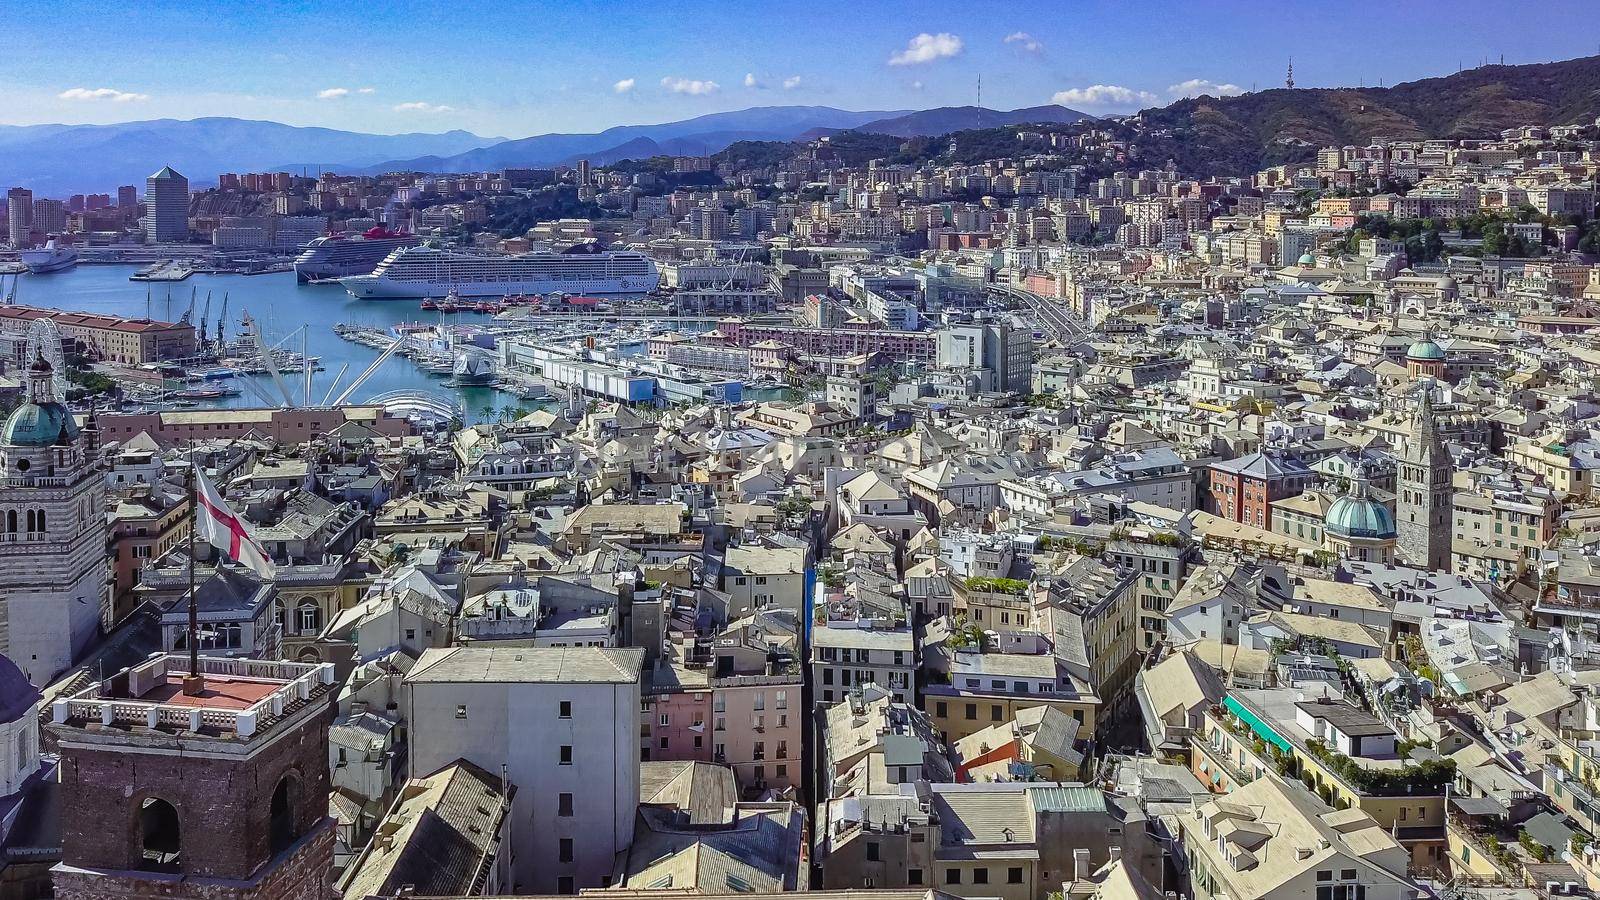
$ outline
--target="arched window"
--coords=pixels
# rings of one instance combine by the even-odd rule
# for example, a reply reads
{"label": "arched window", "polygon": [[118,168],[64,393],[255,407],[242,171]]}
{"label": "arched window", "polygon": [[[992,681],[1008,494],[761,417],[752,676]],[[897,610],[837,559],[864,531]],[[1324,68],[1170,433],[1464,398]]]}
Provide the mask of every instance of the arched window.
{"label": "arched window", "polygon": [[140,867],[145,870],[177,872],[181,870],[180,854],[181,840],[179,820],[175,808],[167,801],[157,798],[149,798],[144,801],[140,810],[141,856]]}
{"label": "arched window", "polygon": [[8,533],[16,533],[18,524],[17,514],[15,510],[8,510],[5,517],[6,525],[6,529]]}
{"label": "arched window", "polygon": [[290,847],[298,837],[295,811],[298,782],[293,773],[286,773],[278,783],[271,800],[269,828],[270,852],[275,856]]}
{"label": "arched window", "polygon": [[36,512],[30,509],[26,513],[26,529],[29,534],[35,533],[39,530],[36,526]]}
{"label": "arched window", "polygon": [[47,531],[46,520],[46,512],[41,508],[37,513],[37,529],[39,532],[43,532]]}

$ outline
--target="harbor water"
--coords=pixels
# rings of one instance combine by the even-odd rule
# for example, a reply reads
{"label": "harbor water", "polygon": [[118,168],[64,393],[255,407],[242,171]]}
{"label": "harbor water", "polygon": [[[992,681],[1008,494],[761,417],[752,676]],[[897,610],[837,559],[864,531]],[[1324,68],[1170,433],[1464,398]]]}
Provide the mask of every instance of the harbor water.
{"label": "harbor water", "polygon": [[[43,275],[21,274],[16,286],[15,302],[19,304],[134,318],[150,317],[162,321],[178,321],[196,297],[192,321],[197,325],[210,293],[210,334],[228,296],[225,336],[231,340],[241,335],[241,322],[246,312],[255,320],[267,344],[299,353],[302,346],[301,330],[304,326],[306,353],[319,358],[323,370],[313,374],[311,403],[322,402],[341,367],[345,369],[333,394],[337,395],[379,355],[379,351],[338,337],[332,326],[341,323],[384,329],[406,321],[438,322],[439,313],[422,311],[416,300],[358,301],[337,285],[298,284],[292,272],[252,275],[197,275],[176,283],[143,283],[128,280],[138,267],[118,265],[80,265],[72,269]],[[411,361],[395,356],[386,361],[349,399],[358,403],[384,393],[401,390],[426,391],[459,404],[468,422],[490,420],[534,405],[488,387],[457,387],[419,370]],[[238,395],[203,404],[207,406],[255,406],[261,402],[248,390]],[[447,321],[490,323],[490,315],[464,312],[448,315]],[[284,373],[298,403],[303,395],[303,377],[298,373]],[[269,381],[268,376],[241,376]]]}

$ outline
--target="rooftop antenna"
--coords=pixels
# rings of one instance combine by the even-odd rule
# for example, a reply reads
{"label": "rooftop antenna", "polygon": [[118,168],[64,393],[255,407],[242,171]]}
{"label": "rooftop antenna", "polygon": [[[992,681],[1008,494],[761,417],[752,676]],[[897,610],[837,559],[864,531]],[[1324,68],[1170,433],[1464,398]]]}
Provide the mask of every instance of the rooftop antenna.
{"label": "rooftop antenna", "polygon": [[982,89],[981,82],[981,72],[977,77],[976,92],[975,127],[981,128],[982,124],[982,110],[983,112],[981,93]]}
{"label": "rooftop antenna", "polygon": [[1293,90],[1295,87],[1292,58],[1291,56],[1288,61],[1285,85],[1287,89]]}

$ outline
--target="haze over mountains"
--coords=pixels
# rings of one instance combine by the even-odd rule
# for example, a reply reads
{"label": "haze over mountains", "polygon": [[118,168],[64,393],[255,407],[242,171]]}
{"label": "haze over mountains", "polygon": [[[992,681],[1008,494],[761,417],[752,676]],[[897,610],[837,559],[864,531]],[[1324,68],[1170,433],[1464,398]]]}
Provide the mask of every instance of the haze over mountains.
{"label": "haze over mountains", "polygon": [[[379,135],[229,118],[166,119],[108,125],[0,126],[0,188],[23,185],[47,197],[114,189],[118,184],[141,183],[147,175],[169,164],[203,187],[224,171],[332,170],[356,175],[405,170],[432,172],[492,171],[510,167],[545,167],[586,158],[597,164],[650,156],[712,154],[737,141],[795,141],[849,129],[908,138],[1005,125],[1072,122],[1091,116],[1059,105],[1002,111],[966,106],[916,110],[849,111],[825,106],[770,106],[718,113],[667,123],[618,126],[594,133],[552,133],[517,139],[479,136],[465,131]],[[1145,156],[1176,158],[1181,170],[1199,175],[1242,175],[1276,163],[1303,161],[1319,146],[1388,137],[1402,139],[1492,137],[1512,125],[1590,122],[1600,113],[1600,56],[1553,63],[1484,67],[1384,88],[1266,90],[1237,96],[1192,98],[1143,111]]]}
{"label": "haze over mountains", "polygon": [[451,154],[503,140],[462,131],[379,135],[222,117],[187,120],[163,119],[103,125],[0,126],[0,187],[26,186],[39,195],[63,197],[76,192],[109,192],[123,184],[139,184],[164,165],[170,165],[196,184],[213,183],[220,172],[269,171],[301,166],[370,164],[403,155],[426,153]]}
{"label": "haze over mountains", "polygon": [[898,110],[849,111],[823,106],[771,106],[712,114],[661,124],[617,126],[597,133],[556,133],[511,140],[456,131],[439,134],[378,135],[229,118],[167,119],[104,125],[0,126],[0,187],[23,186],[47,196],[114,189],[119,184],[139,183],[163,165],[171,165],[199,187],[214,182],[218,172],[332,170],[353,175],[402,170],[433,172],[490,171],[519,166],[550,166],[587,158],[597,164],[661,154],[708,155],[741,140],[786,141],[849,129],[873,130],[891,134],[940,134],[981,121],[986,126],[1016,121],[1065,122],[1085,118],[1085,114],[1053,105],[1009,112],[962,107],[918,111]]}

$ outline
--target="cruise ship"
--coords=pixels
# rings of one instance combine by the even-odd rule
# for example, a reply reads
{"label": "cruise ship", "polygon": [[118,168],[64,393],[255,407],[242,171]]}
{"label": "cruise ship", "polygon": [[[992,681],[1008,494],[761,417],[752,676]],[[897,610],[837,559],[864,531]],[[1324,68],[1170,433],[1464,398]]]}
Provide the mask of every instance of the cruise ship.
{"label": "cruise ship", "polygon": [[588,295],[644,294],[657,288],[659,279],[658,268],[650,258],[638,252],[605,250],[589,244],[577,245],[562,252],[538,251],[515,255],[494,255],[422,246],[394,251],[368,275],[357,275],[338,279],[351,295],[360,299],[394,299],[436,297],[453,293],[460,297],[494,297],[556,293]]}
{"label": "cruise ship", "polygon": [[418,246],[421,242],[420,238],[402,231],[394,232],[378,227],[359,234],[335,234],[317,238],[307,243],[293,265],[299,283],[371,273],[376,266],[397,249]]}
{"label": "cruise ship", "polygon": [[20,251],[20,259],[30,273],[39,274],[60,271],[73,267],[77,264],[79,257],[77,249],[69,245],[59,247],[53,238],[42,247]]}

